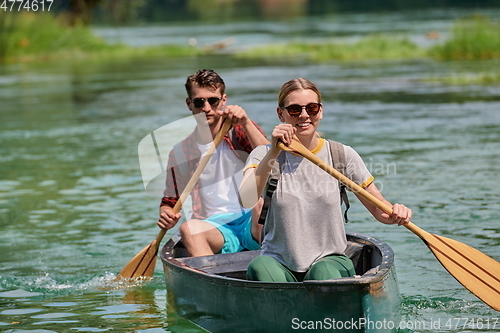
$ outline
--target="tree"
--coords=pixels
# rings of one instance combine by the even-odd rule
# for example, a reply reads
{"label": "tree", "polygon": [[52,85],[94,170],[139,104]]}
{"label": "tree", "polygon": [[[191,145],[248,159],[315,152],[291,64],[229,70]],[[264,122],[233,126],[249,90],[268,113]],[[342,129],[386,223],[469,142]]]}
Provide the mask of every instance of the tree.
{"label": "tree", "polygon": [[82,24],[87,25],[91,23],[93,17],[94,11],[101,2],[101,0],[70,0],[69,17],[69,24],[71,25]]}

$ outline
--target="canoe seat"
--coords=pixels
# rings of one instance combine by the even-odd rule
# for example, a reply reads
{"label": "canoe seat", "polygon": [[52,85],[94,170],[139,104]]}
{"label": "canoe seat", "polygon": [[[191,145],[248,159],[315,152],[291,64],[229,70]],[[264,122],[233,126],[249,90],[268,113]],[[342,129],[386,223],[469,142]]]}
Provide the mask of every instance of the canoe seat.
{"label": "canoe seat", "polygon": [[380,265],[382,257],[377,251],[373,251],[373,247],[369,245],[355,242],[348,241],[348,245],[344,253],[352,260],[355,269],[356,275],[362,275],[371,269],[379,265]]}
{"label": "canoe seat", "polygon": [[247,251],[232,253],[221,254],[210,256],[194,257],[178,258],[176,259],[191,267],[205,272],[211,274],[216,274],[233,277],[241,278],[245,279],[246,275],[246,270],[251,260],[261,254],[259,250],[256,251]]}
{"label": "canoe seat", "polygon": [[[197,257],[189,257],[175,258],[190,267],[200,270],[209,274],[216,274],[234,278],[246,279],[246,272],[248,265],[252,259],[260,255],[260,251],[242,251],[244,252],[231,253]],[[348,241],[348,245],[346,249],[345,254],[353,261],[357,276],[361,275],[377,265],[377,260],[373,260],[373,251],[371,246],[350,241]]]}

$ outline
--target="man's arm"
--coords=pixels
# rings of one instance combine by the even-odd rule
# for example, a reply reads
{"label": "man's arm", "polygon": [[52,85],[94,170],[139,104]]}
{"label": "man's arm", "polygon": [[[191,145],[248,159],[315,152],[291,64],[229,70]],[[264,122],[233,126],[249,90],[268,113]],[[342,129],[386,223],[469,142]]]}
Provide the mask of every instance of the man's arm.
{"label": "man's arm", "polygon": [[252,149],[260,145],[264,145],[269,144],[269,142],[262,131],[248,116],[244,109],[237,105],[226,105],[224,109],[219,111],[223,116],[227,118],[235,124],[240,124],[245,132],[248,139],[252,147]]}
{"label": "man's arm", "polygon": [[157,224],[160,228],[167,229],[167,230],[173,228],[181,217],[182,215],[183,214],[179,213],[174,214],[173,211],[172,207],[166,205],[164,206],[160,206],[160,215]]}
{"label": "man's arm", "polygon": [[256,126],[254,122],[249,119],[251,118],[247,118],[248,120],[244,123],[242,123],[242,126],[245,131],[250,142],[252,146],[252,148],[254,148],[260,145],[265,145],[270,144],[268,140],[260,129]]}
{"label": "man's arm", "polygon": [[177,163],[173,149],[169,154],[169,156],[166,171],[166,179],[165,186],[164,195],[161,201],[159,209],[159,218],[157,224],[160,228],[167,229],[171,229],[178,221],[182,215],[181,213],[173,214],[173,208],[179,199],[178,188],[178,182],[177,184],[174,168],[173,166],[177,164]]}

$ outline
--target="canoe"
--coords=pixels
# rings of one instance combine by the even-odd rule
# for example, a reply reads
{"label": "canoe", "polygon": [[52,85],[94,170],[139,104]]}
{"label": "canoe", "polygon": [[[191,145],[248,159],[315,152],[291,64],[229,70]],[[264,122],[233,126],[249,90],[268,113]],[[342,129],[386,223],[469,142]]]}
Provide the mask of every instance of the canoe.
{"label": "canoe", "polygon": [[160,253],[166,281],[169,305],[181,316],[212,332],[248,332],[294,332],[301,330],[347,332],[396,332],[399,325],[399,310],[400,300],[394,264],[394,253],[386,243],[364,234],[348,232],[347,236],[348,242],[346,253],[353,261],[357,274],[353,277],[319,281],[308,281],[293,283],[285,283],[250,281],[245,279],[246,269],[250,260],[259,255],[260,251],[248,251],[191,258],[187,254],[178,235],[173,236],[165,245]]}

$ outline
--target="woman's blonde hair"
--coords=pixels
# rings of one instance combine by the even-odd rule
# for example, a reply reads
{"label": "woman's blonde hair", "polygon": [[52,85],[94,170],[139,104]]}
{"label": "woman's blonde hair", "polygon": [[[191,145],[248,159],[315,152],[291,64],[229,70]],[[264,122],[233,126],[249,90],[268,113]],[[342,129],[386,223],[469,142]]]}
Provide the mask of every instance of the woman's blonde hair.
{"label": "woman's blonde hair", "polygon": [[316,93],[318,99],[318,103],[321,103],[321,94],[319,90],[315,84],[308,80],[303,78],[297,78],[287,82],[282,86],[278,96],[278,104],[280,107],[284,107],[285,100],[293,91],[302,90],[311,90]]}

